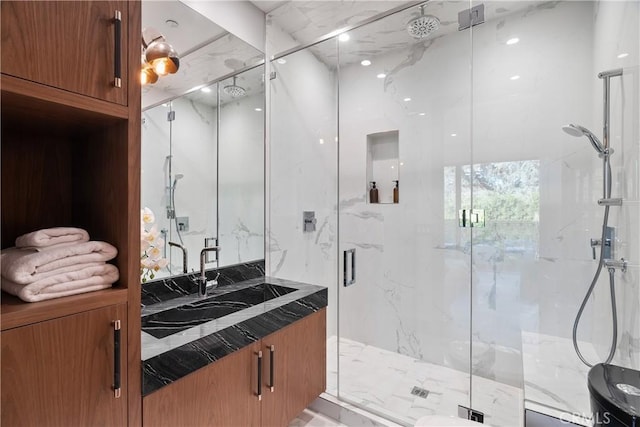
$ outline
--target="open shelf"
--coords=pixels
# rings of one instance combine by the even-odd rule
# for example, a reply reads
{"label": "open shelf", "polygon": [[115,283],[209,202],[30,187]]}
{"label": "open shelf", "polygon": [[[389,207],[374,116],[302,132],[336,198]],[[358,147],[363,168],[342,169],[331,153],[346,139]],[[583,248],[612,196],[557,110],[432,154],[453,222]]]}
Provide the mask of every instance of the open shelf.
{"label": "open shelf", "polygon": [[127,302],[127,288],[113,288],[104,290],[49,300],[32,303],[26,303],[16,297],[3,292],[0,307],[0,322],[2,331],[39,322],[103,307]]}

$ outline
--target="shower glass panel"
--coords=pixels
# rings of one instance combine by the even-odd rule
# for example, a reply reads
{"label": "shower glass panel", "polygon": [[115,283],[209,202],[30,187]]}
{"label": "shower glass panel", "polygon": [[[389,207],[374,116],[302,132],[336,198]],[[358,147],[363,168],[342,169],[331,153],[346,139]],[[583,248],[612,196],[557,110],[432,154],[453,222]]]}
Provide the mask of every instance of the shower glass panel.
{"label": "shower glass panel", "polygon": [[169,260],[169,266],[155,273],[155,279],[183,274],[183,252],[177,245],[185,248],[188,260],[186,267],[188,272],[199,271],[199,251],[204,245],[204,237],[217,237],[217,88],[214,84],[207,93],[200,90],[189,93],[143,112],[142,145],[142,183],[141,206],[151,208],[155,215],[155,225],[164,241],[163,256]]}
{"label": "shower glass panel", "polygon": [[[612,207],[609,225],[616,227],[617,258],[632,258],[636,269],[615,273],[618,304],[618,351],[613,364],[638,369],[640,364],[638,345],[638,223],[638,85],[639,3],[597,1],[525,2],[484,1],[485,22],[473,28],[473,164],[462,166],[472,179],[473,209],[484,211],[484,227],[473,227],[472,304],[472,407],[492,415],[484,421],[492,425],[522,426],[524,411],[533,411],[583,425],[592,425],[587,376],[589,368],[579,360],[572,345],[573,322],[597,267],[589,241],[600,237],[604,209],[596,203],[602,196],[602,162],[585,137],[575,138],[562,131],[563,126],[574,122],[593,130],[601,139],[603,100],[600,72],[623,67],[628,76],[612,79],[611,146],[615,151],[611,158],[614,175],[612,196],[626,198],[623,207]],[[581,319],[578,335],[580,349],[592,363],[605,361],[612,334],[608,274],[603,273]]]}
{"label": "shower glass panel", "polygon": [[220,110],[219,156],[220,160],[218,167],[219,175],[218,213],[219,223],[220,265],[228,265],[264,259],[264,105],[265,99],[264,66],[258,66],[219,83]]}
{"label": "shower glass panel", "polygon": [[[267,275],[328,287],[327,330],[328,337],[327,354],[327,392],[337,396],[337,334],[338,228],[337,219],[338,188],[337,71],[336,67],[337,49],[336,38],[270,61],[270,141],[267,155],[268,163],[267,184],[270,190],[267,202],[267,244],[266,263]],[[303,212],[312,212],[316,219],[315,230],[306,231],[303,222]]]}
{"label": "shower glass panel", "polygon": [[[457,13],[469,7],[469,1],[424,3],[424,8],[412,7],[348,32],[349,39],[339,42],[339,255],[340,260],[338,351],[339,398],[404,425],[412,425],[424,415],[459,416],[459,405],[470,407],[470,304],[471,228],[460,227],[459,212],[470,214],[471,200],[468,171],[471,160],[471,37],[469,31],[458,32]],[[422,38],[413,38],[406,25],[416,19],[430,24],[418,28],[434,30]],[[377,155],[380,160],[372,168],[370,163]],[[371,141],[380,141],[377,147],[371,149]]]}
{"label": "shower glass panel", "polygon": [[[170,102],[175,116],[171,122],[171,140],[172,150],[171,165],[172,205],[176,215],[170,224],[170,241],[183,245],[188,251],[188,272],[199,271],[199,254],[204,245],[204,238],[216,237],[217,231],[217,141],[218,126],[217,121],[217,96],[216,85],[212,85],[207,92],[201,90],[193,91]],[[182,272],[182,250],[170,245],[172,270],[174,274]]]}
{"label": "shower glass panel", "polygon": [[[170,170],[171,164],[171,124],[168,120],[171,112],[171,102],[166,103],[142,112],[141,150],[142,154],[141,175],[141,206],[150,208],[155,216],[155,225],[165,243],[162,248],[164,258],[170,259],[170,253],[168,243],[171,239],[171,226],[172,222],[167,216],[168,207],[170,202],[169,192],[173,177]],[[167,267],[155,273],[155,277],[159,278],[169,276],[174,266],[170,263]]]}

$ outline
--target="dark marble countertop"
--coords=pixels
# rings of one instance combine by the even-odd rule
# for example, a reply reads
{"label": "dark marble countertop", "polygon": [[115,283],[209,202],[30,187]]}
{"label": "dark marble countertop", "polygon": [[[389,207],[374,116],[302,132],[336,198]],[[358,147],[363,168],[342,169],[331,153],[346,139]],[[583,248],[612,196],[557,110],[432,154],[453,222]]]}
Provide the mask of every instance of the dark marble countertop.
{"label": "dark marble countertop", "polygon": [[[210,292],[205,302],[195,294],[184,294],[185,285],[178,282],[172,300],[166,296],[172,293],[166,291],[166,284],[162,286],[165,297],[161,298],[143,299],[142,324],[143,396],[153,392],[192,372],[218,360],[300,319],[327,306],[327,289],[323,287],[270,277],[259,276],[223,285]],[[264,292],[264,299],[256,299],[256,292]]]}

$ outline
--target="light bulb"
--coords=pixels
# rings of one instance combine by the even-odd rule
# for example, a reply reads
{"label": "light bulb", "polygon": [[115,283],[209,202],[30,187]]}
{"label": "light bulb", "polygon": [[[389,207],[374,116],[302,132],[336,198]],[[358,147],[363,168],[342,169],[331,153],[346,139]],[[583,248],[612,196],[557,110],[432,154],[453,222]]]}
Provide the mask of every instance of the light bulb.
{"label": "light bulb", "polygon": [[153,61],[153,65],[154,71],[160,76],[164,76],[168,74],[167,59],[164,58]]}

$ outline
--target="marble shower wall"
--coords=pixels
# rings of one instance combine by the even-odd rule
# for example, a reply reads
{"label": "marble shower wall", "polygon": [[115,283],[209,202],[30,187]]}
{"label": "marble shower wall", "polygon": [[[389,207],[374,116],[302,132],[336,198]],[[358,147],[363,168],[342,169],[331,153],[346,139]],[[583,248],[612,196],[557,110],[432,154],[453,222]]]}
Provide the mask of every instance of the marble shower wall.
{"label": "marble shower wall", "polygon": [[[263,157],[263,141],[264,117],[262,112],[254,111],[256,107],[263,108],[264,95],[254,95],[224,104],[221,109],[220,135],[217,135],[217,110],[212,106],[183,97],[171,101],[171,109],[177,112],[172,125],[172,173],[185,175],[178,181],[175,194],[176,216],[189,216],[189,231],[181,233],[189,255],[188,272],[199,271],[199,254],[204,244],[204,237],[216,237],[216,215],[219,214],[219,235],[221,248],[220,262],[222,266],[257,260],[264,258]],[[165,190],[170,140],[169,123],[167,119],[168,108],[162,105],[143,112],[142,169],[142,206],[148,206],[155,212],[158,229],[168,229],[167,241],[179,242],[173,220],[166,219],[167,194]],[[167,256],[171,257],[172,274],[182,274],[182,255],[181,250],[167,246]],[[216,191],[216,146],[220,142],[219,195]],[[165,277],[170,273],[163,271],[157,277]],[[216,199],[219,206],[216,211]]]}
{"label": "marble shower wall", "polygon": [[[601,135],[602,87],[597,72],[625,65],[624,87],[614,82],[612,117],[621,141],[612,132],[614,193],[625,197],[625,206],[612,209],[611,222],[618,227],[619,250],[615,257],[629,259],[630,267],[617,289],[620,321],[619,363],[639,369],[639,254],[640,216],[638,162],[638,2],[535,2],[513,11],[505,1],[494,7],[500,16],[468,31],[447,33],[413,44],[408,40],[392,52],[370,57],[371,67],[341,62],[339,74],[319,53],[336,50],[328,44],[288,55],[286,64],[272,64],[279,72],[271,87],[270,184],[270,275],[329,286],[330,294],[340,292],[339,332],[342,337],[464,371],[468,369],[469,345],[473,345],[473,374],[523,388],[521,331],[570,339],[574,316],[595,270],[588,238],[599,236],[603,209],[596,204],[602,189],[601,163],[586,140],[565,135],[560,126],[576,122]],[[397,206],[367,204],[366,159],[366,134],[398,129],[400,141],[400,202]],[[603,354],[609,338],[607,285],[603,278],[583,317],[579,336]],[[471,187],[476,195],[474,208],[486,209],[486,228],[474,229],[472,262],[470,230],[456,227],[457,208],[469,208]],[[339,287],[335,271],[342,271],[340,250],[356,248],[358,256],[358,284],[348,288]],[[333,135],[337,105],[335,79],[339,80],[340,247],[336,249],[336,196],[337,160]],[[301,210],[320,212],[317,233],[302,233]],[[502,195],[530,195],[533,201],[520,216]],[[371,36],[370,52],[375,52],[375,23],[351,32],[352,41]],[[485,174],[500,186],[490,187],[477,173]],[[474,180],[466,178],[465,167],[473,163]],[[616,57],[623,49],[630,54],[626,63]],[[341,53],[349,50],[349,42],[340,44]],[[375,77],[380,71],[388,74],[383,80]],[[514,36],[521,42],[505,45]]]}

